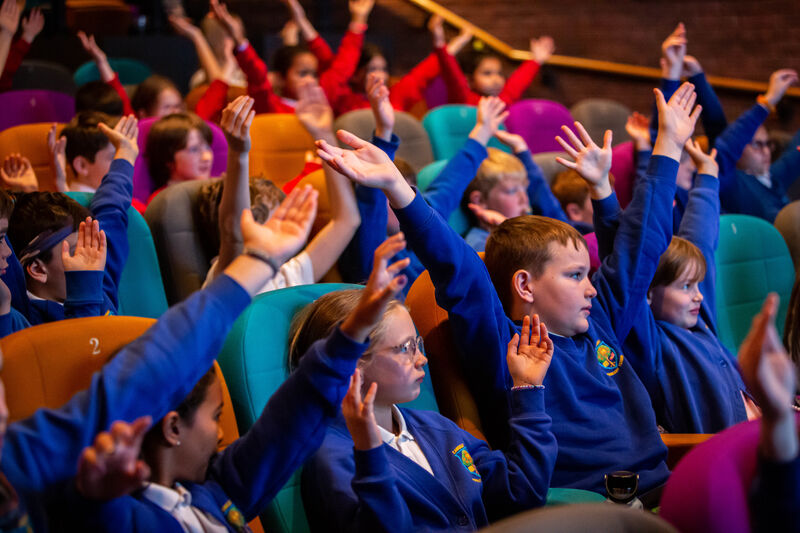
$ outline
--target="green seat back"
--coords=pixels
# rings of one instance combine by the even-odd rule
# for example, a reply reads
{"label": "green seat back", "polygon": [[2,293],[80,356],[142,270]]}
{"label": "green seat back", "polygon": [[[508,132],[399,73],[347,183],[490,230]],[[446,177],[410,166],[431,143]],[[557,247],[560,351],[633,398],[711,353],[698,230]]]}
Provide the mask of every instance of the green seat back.
{"label": "green seat back", "polygon": [[728,349],[735,353],[750,329],[752,319],[759,311],[768,292],[777,292],[781,299],[776,324],[782,335],[790,295],[794,278],[794,267],[786,244],[778,230],[762,219],[745,215],[721,215],[719,243],[715,258],[717,272],[716,293],[717,321],[719,338]]}
{"label": "green seat back", "polygon": [[[261,413],[270,397],[288,376],[288,333],[292,317],[304,306],[331,291],[362,287],[358,285],[333,283],[292,287],[264,293],[256,298],[235,323],[224,345],[218,360],[229,389],[240,433],[246,432],[253,424]],[[298,469],[261,516],[265,531],[282,532],[308,532],[308,526],[305,516],[300,490],[300,473]],[[408,405],[415,408],[438,410],[429,378],[427,374],[419,398]]]}
{"label": "green seat back", "polygon": [[[422,123],[429,136],[435,160],[450,159],[457,153],[467,139],[477,120],[477,107],[459,104],[450,104],[437,107],[427,113],[424,117]],[[510,149],[492,137],[489,146],[510,152]],[[505,125],[500,127],[505,131]]]}
{"label": "green seat back", "polygon": [[[120,81],[123,85],[136,85],[140,83],[150,76],[152,72],[149,66],[139,60],[126,58],[109,58],[109,62],[113,70],[118,74]],[[79,87],[88,82],[100,80],[100,76],[94,61],[89,61],[79,66],[73,75],[74,82]]]}
{"label": "green seat back", "polygon": [[606,498],[600,494],[590,491],[578,489],[566,488],[549,488],[547,495],[546,505],[551,506],[559,505],[583,503],[604,502]]}
{"label": "green seat back", "polygon": [[[141,214],[131,206],[128,210],[128,227],[127,234],[129,245],[128,259],[123,269],[118,290],[119,300],[118,315],[158,318],[168,307],[153,239],[148,226]],[[93,193],[70,192],[66,194],[87,208],[93,196]]]}
{"label": "green seat back", "polygon": [[[448,162],[446,159],[428,164],[417,173],[417,188],[424,193],[444,168]],[[448,224],[460,235],[464,236],[470,227],[469,219],[466,213],[459,207],[451,213],[448,219]]]}

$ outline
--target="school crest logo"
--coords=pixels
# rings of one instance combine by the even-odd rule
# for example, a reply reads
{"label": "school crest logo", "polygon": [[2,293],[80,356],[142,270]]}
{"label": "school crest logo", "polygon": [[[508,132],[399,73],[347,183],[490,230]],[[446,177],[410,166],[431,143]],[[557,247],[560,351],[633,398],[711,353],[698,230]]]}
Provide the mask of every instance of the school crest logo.
{"label": "school crest logo", "polygon": [[607,375],[612,376],[617,373],[622,365],[624,358],[623,354],[618,354],[607,344],[601,340],[597,340],[596,345],[596,355],[598,362],[602,368],[606,371]]}
{"label": "school crest logo", "polygon": [[482,482],[480,474],[475,466],[472,458],[464,444],[461,444],[451,451],[460,461],[462,465],[469,472],[472,477],[472,480],[479,483]]}
{"label": "school crest logo", "polygon": [[246,523],[243,515],[239,509],[229,500],[222,506],[221,509],[229,524],[234,527],[235,530],[240,531],[249,531],[249,528],[246,529]]}

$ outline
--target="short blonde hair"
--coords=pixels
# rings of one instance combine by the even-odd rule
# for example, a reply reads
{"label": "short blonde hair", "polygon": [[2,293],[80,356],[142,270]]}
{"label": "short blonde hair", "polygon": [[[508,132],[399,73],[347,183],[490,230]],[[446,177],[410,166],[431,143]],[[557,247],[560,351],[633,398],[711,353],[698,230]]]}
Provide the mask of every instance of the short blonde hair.
{"label": "short blonde hair", "polygon": [[469,203],[469,197],[472,192],[476,190],[480,192],[485,200],[493,188],[502,182],[508,180],[525,181],[527,177],[525,168],[521,161],[515,156],[495,148],[488,148],[488,156],[479,167],[476,175],[468,186],[464,194],[465,203]]}

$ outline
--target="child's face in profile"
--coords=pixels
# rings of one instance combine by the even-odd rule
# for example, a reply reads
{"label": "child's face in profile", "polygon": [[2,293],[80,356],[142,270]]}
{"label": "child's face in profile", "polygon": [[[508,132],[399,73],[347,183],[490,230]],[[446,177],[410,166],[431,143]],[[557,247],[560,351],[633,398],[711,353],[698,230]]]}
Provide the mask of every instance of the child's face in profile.
{"label": "child's face in profile", "polygon": [[697,278],[697,269],[696,265],[684,269],[681,275],[674,281],[668,285],[654,287],[649,294],[649,299],[653,315],[656,319],[687,329],[694,327],[697,323],[703,297],[699,289],[699,282]]}
{"label": "child's face in profile", "polygon": [[180,452],[181,476],[177,479],[197,483],[205,481],[208,464],[212,456],[217,450],[224,436],[219,421],[222,413],[223,399],[221,383],[218,379],[214,379],[209,386],[204,400],[197,409],[190,423],[179,418],[181,438],[179,452]]}
{"label": "child's face in profile", "polygon": [[526,189],[527,187],[527,180],[521,179],[503,179],[490,190],[485,201],[485,207],[503,214],[507,218],[513,218],[528,213],[530,206],[529,200]]}
{"label": "child's face in profile", "polygon": [[533,311],[537,313],[550,331],[559,335],[570,337],[587,331],[592,299],[597,293],[588,276],[590,265],[588,250],[581,244],[577,250],[572,243],[565,245],[553,240],[549,245],[549,251],[551,258],[547,263],[541,276],[532,280],[533,294]]}
{"label": "child's face in profile", "polygon": [[[0,217],[0,275],[5,274],[8,264],[8,259],[11,254],[11,250],[6,239],[7,231],[8,233],[9,222],[7,217]],[[1,356],[0,361],[1,363]]]}
{"label": "child's face in profile", "polygon": [[318,63],[316,57],[309,53],[300,53],[294,57],[292,64],[286,74],[284,88],[284,96],[294,99],[298,97],[299,88],[309,84],[315,84],[317,80],[317,75]]}
{"label": "child's face in profile", "polygon": [[363,385],[365,393],[372,382],[377,382],[378,386],[375,403],[381,405],[409,402],[417,398],[420,392],[420,387],[425,376],[424,366],[428,361],[416,344],[417,334],[413,321],[407,310],[400,305],[391,310],[385,318],[387,326],[381,340],[369,348],[370,357],[361,367],[364,378]]}
{"label": "child's face in profile", "polygon": [[98,188],[102,180],[108,173],[116,151],[110,141],[107,145],[96,153],[93,162],[83,157],[76,157],[73,163],[73,168],[77,181],[95,189]]}
{"label": "child's face in profile", "polygon": [[502,69],[502,64],[499,58],[495,57],[487,57],[482,59],[475,70],[472,75],[472,85],[473,90],[482,96],[498,96],[501,92],[506,82]]}
{"label": "child's face in profile", "polygon": [[192,129],[187,136],[187,142],[185,147],[175,153],[174,160],[172,164],[170,181],[177,182],[204,179],[209,179],[213,162],[213,152],[200,131],[196,129]]}

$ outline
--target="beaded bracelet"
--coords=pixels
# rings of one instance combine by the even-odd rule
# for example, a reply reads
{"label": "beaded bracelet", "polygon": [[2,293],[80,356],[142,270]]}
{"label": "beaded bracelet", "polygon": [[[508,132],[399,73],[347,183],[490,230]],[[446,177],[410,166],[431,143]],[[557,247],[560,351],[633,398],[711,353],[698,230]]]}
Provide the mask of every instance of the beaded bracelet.
{"label": "beaded bracelet", "polygon": [[278,273],[280,269],[280,265],[276,263],[274,259],[267,254],[259,250],[247,247],[245,247],[243,251],[244,254],[259,260],[265,263],[273,269],[274,275]]}

